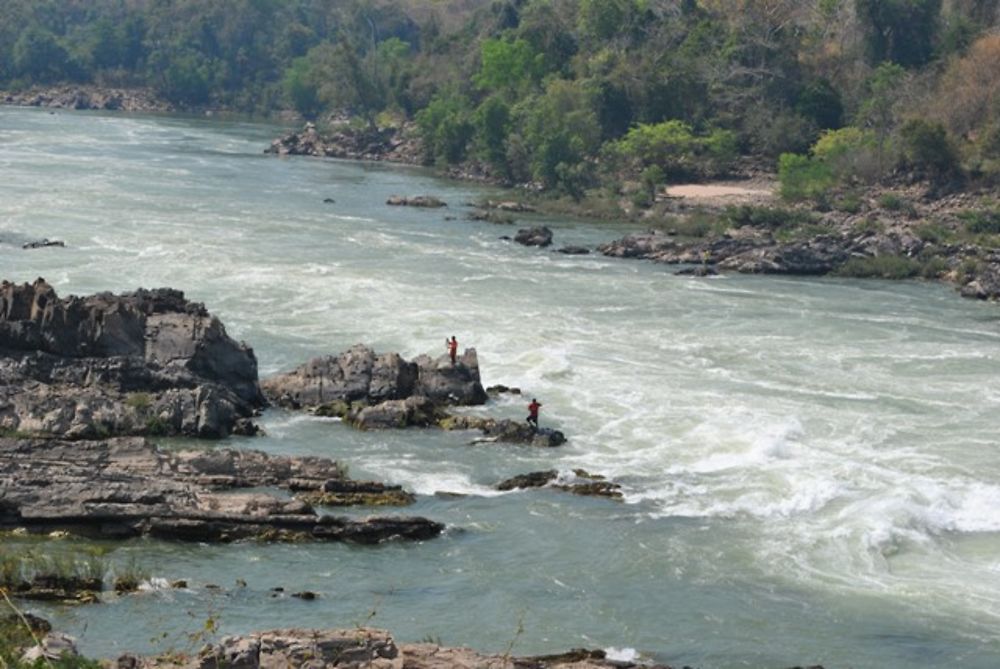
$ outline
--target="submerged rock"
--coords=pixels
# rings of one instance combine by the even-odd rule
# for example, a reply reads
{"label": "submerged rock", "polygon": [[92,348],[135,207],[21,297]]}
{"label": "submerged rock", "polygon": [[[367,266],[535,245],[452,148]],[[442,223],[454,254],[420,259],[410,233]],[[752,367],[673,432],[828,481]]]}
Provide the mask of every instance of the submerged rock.
{"label": "submerged rock", "polygon": [[173,434],[200,437],[221,437],[233,432],[254,432],[248,420],[265,403],[257,382],[257,362],[252,349],[229,338],[221,321],[208,313],[203,305],[187,301],[182,292],[170,289],[144,290],[118,295],[103,293],[86,297],[60,298],[42,278],[31,284],[0,283],[0,430],[73,438],[97,438],[112,435]]}
{"label": "submerged rock", "polygon": [[604,497],[617,500],[623,499],[623,495],[619,484],[606,481],[603,476],[589,474],[583,470],[577,469],[567,478],[563,479],[556,470],[551,470],[536,472],[515,476],[498,484],[497,489],[503,491],[527,488],[550,487],[583,496]]}
{"label": "submerged rock", "polygon": [[65,247],[65,243],[60,240],[50,240],[46,238],[36,241],[28,242],[22,245],[22,249],[35,249],[49,247]]}
{"label": "submerged rock", "polygon": [[[171,540],[225,542],[249,538],[280,541],[329,540],[375,543],[391,538],[427,539],[439,535],[444,526],[419,517],[351,519],[318,515],[308,502],[261,493],[221,493],[216,490],[280,485],[295,491],[322,491],[346,479],[336,462],[321,458],[274,457],[253,451],[169,452],[158,449],[140,438],[77,442],[0,438],[0,490],[4,490],[0,512],[0,528],[24,527],[37,532],[65,528],[79,534],[116,539],[145,535]],[[373,493],[377,484],[355,483]]]}
{"label": "submerged rock", "polygon": [[568,246],[558,249],[556,252],[567,255],[586,255],[591,253],[590,249],[580,246]]}

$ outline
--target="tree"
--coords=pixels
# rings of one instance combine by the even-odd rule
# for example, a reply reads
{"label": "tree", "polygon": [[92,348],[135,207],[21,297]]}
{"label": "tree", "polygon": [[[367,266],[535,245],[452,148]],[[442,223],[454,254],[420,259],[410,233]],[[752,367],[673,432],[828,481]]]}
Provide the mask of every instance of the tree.
{"label": "tree", "polygon": [[319,85],[312,67],[308,59],[303,57],[294,60],[291,67],[287,69],[283,78],[283,85],[286,96],[297,111],[307,118],[314,118],[322,108],[319,92]]}
{"label": "tree", "polygon": [[38,26],[33,26],[21,34],[14,45],[12,54],[13,70],[17,76],[25,77],[32,80],[45,83],[58,80],[68,75],[71,71],[69,54],[53,33]]}
{"label": "tree", "polygon": [[861,24],[866,30],[865,42],[869,60],[873,64],[891,61],[907,67],[921,66],[932,57],[941,13],[942,0],[856,0],[856,13]]}
{"label": "tree", "polygon": [[884,62],[876,68],[868,82],[869,97],[862,103],[861,116],[866,126],[874,130],[877,146],[877,168],[880,175],[884,173],[886,147],[897,120],[896,107],[900,92],[900,88],[907,74],[899,64]]}
{"label": "tree", "polygon": [[499,39],[486,39],[481,46],[481,68],[475,79],[476,85],[483,90],[513,95],[524,90],[526,86],[538,80],[542,73],[542,62],[541,55],[535,52],[529,43],[522,39],[511,41]]}

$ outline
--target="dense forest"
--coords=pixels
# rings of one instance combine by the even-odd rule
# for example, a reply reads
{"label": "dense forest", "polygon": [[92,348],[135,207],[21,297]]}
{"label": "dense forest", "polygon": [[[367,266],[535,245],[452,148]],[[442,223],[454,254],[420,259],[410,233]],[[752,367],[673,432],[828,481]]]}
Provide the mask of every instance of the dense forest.
{"label": "dense forest", "polygon": [[178,106],[217,106],[260,113],[293,107],[308,119],[346,110],[369,128],[415,122],[430,164],[447,165],[473,161],[505,181],[528,182],[573,195],[627,176],[653,190],[671,180],[722,176],[750,164],[779,170],[785,197],[818,200],[839,184],[917,177],[946,186],[970,179],[985,181],[1000,179],[1000,5],[994,0],[437,0],[4,0],[0,30],[0,85],[12,89],[63,82],[149,87]]}

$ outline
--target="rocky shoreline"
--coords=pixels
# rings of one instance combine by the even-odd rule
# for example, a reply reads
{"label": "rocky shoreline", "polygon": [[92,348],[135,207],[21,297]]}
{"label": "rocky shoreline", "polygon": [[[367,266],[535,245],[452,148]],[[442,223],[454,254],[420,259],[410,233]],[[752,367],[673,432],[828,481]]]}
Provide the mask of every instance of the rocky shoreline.
{"label": "rocky shoreline", "polygon": [[82,110],[99,110],[133,112],[171,112],[176,110],[173,104],[161,98],[148,88],[112,88],[90,85],[61,85],[50,87],[35,87],[20,91],[0,91],[0,105],[25,106],[55,109]]}

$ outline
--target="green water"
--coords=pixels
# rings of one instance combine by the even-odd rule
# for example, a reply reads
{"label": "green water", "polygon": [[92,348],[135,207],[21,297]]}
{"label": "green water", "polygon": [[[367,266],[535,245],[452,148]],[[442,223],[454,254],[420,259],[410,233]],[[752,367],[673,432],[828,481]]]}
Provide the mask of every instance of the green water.
{"label": "green water", "polygon": [[[1000,469],[995,431],[1000,390],[1000,312],[995,305],[965,301],[943,285],[740,276],[696,280],[673,276],[671,268],[640,262],[558,255],[498,240],[517,229],[464,220],[465,204],[487,192],[410,169],[262,155],[277,129],[263,125],[163,117],[134,117],[0,108],[0,277],[21,282],[44,276],[62,294],[167,286],[181,289],[222,318],[231,335],[254,346],[263,376],[360,342],[405,355],[443,352],[447,335],[478,349],[485,383],[519,386],[543,402],[542,423],[565,430],[571,442],[557,451],[467,444],[470,435],[420,431],[361,434],[330,421],[272,410],[262,419],[268,437],[228,439],[223,445],[334,457],[349,463],[352,476],[392,481],[420,494],[409,511],[447,523],[446,536],[425,543],[362,547],[338,545],[180,545],[143,541],[104,545],[114,565],[138,559],[157,583],[186,578],[189,590],[155,589],[88,607],[35,606],[96,656],[198,646],[205,619],[217,620],[222,634],[289,626],[334,627],[366,623],[391,629],[400,640],[434,639],[496,652],[541,653],[588,645],[706,669],[823,663],[827,668],[1000,667]],[[626,503],[580,498],[549,490],[496,494],[491,487],[507,476],[540,469],[576,467],[608,475],[625,486]],[[594,245],[623,235],[622,226],[547,219],[558,244]],[[442,211],[385,207],[388,195],[436,194],[451,204]],[[525,400],[505,398],[489,407],[497,415],[523,417]],[[21,243],[43,237],[65,240],[67,247],[23,251]],[[271,595],[275,586],[320,593],[316,602]],[[64,539],[35,546],[38,551],[82,551],[86,545]]]}

